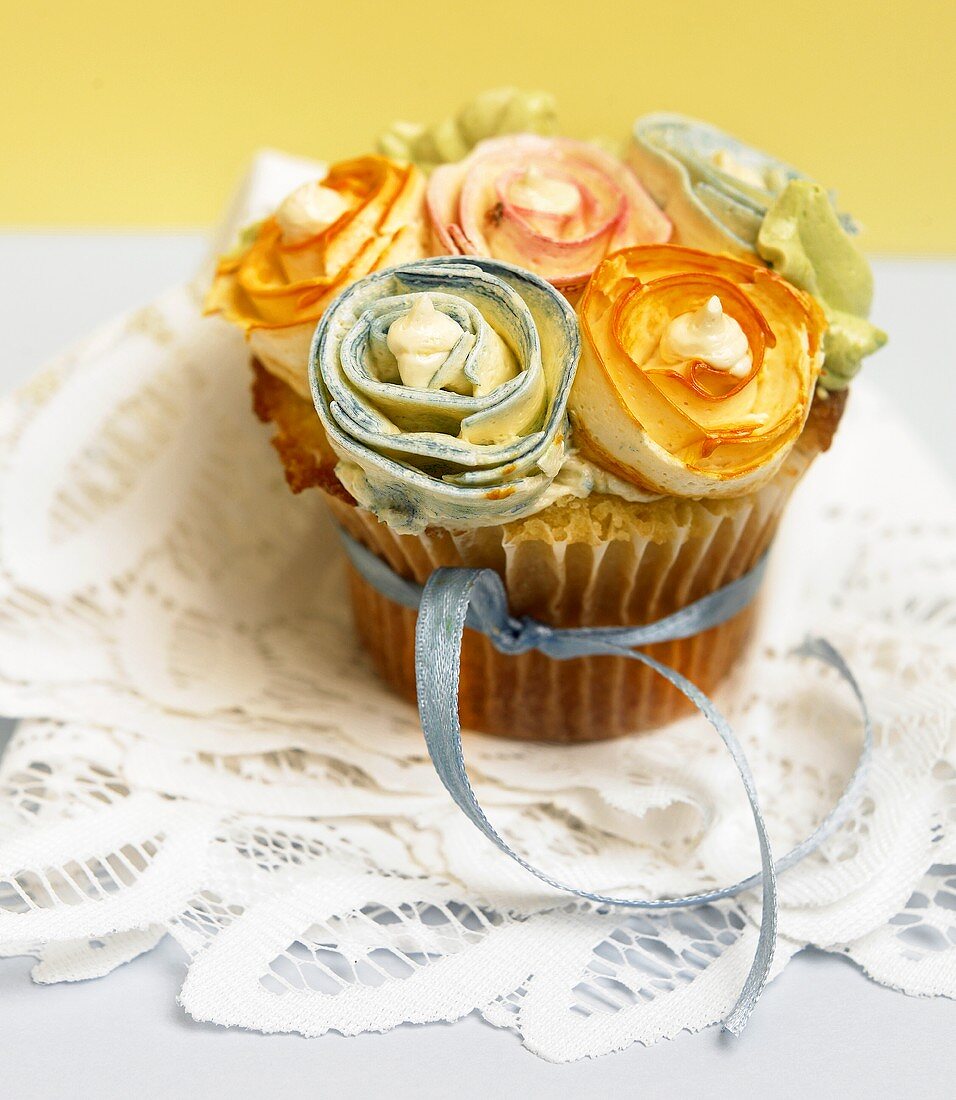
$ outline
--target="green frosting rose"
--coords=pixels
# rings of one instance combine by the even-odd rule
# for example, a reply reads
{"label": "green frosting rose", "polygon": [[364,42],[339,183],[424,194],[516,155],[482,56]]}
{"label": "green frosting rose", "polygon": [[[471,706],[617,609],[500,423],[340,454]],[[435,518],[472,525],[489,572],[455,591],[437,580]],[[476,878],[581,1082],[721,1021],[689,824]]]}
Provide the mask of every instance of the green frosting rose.
{"label": "green frosting rose", "polygon": [[830,390],[844,389],[858,370],[862,359],[886,343],[887,335],[867,320],[873,297],[873,278],[868,263],[841,224],[826,191],[819,185],[803,178],[790,181],[766,212],[756,239],[756,251],[776,271],[796,286],[816,296],[823,306],[829,323],[824,345],[825,361],[819,384]]}
{"label": "green frosting rose", "polygon": [[488,90],[478,96],[452,117],[430,126],[400,121],[395,123],[378,138],[377,147],[379,152],[394,159],[410,161],[427,170],[441,164],[462,160],[478,142],[487,138],[514,133],[531,133],[549,136],[557,132],[556,104],[553,96],[547,93],[522,91],[514,88]]}

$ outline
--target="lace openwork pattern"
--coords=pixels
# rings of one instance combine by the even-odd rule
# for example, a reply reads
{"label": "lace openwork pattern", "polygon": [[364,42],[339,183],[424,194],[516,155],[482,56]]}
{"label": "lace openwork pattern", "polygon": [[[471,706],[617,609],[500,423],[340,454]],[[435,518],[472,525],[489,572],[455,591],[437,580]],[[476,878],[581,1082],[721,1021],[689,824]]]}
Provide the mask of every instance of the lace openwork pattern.
{"label": "lace openwork pattern", "polygon": [[[35,955],[35,980],[52,983],[104,975],[171,935],[190,959],[180,1002],[196,1018],[268,1031],[360,1033],[412,1021],[454,1020],[475,1010],[549,1060],[572,1060],[709,1026],[729,1009],[753,955],[760,900],[753,895],[689,911],[642,916],[567,900],[497,853],[448,800],[426,756],[414,711],[385,692],[363,660],[343,598],[342,560],[318,500],[288,494],[264,433],[249,416],[244,347],[224,325],[200,318],[196,289],[183,288],[98,333],[0,407],[0,710],[24,717],[0,764],[0,953]],[[808,629],[830,638],[854,668],[874,713],[877,741],[869,787],[851,821],[821,850],[782,877],[777,972],[807,943],[851,957],[875,980],[914,995],[956,995],[956,508],[949,488],[866,385],[856,387],[833,452],[821,459],[799,490],[774,555],[761,640],[720,696],[747,748],[778,853],[808,834],[838,794],[858,752],[860,731],[852,700],[836,679],[788,654]],[[616,894],[684,893],[735,880],[758,865],[748,808],[721,747],[704,722],[691,719],[651,735],[571,749],[467,737],[468,762],[481,801],[515,847],[560,879]]]}

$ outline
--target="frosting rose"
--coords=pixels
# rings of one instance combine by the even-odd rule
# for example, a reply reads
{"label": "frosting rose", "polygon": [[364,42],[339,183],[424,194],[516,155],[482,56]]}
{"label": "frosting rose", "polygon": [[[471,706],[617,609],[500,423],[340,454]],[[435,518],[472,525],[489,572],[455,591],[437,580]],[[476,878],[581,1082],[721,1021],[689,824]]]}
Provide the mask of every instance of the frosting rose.
{"label": "frosting rose", "polygon": [[862,358],[884,345],[887,336],[867,321],[874,289],[870,267],[853,239],[857,227],[850,216],[836,212],[831,194],[796,169],[707,124],[672,114],[653,114],[637,120],[626,159],[674,224],[673,242],[716,252],[729,252],[752,262],[760,258],[795,286],[817,296],[823,304],[830,324],[825,339],[825,363],[820,382],[826,389],[842,389],[858,370]]}
{"label": "frosting rose", "polygon": [[570,402],[575,444],[587,456],[614,473],[649,490],[690,497],[739,495],[771,478],[798,437],[809,412],[821,359],[819,348],[826,322],[816,301],[764,267],[684,247],[665,245],[629,248],[608,258],[595,272],[581,302],[582,356]]}
{"label": "frosting rose", "polygon": [[669,238],[672,226],[627,167],[597,146],[565,138],[548,138],[525,134],[482,141],[464,161],[436,168],[428,181],[427,209],[436,248],[451,254],[490,256],[528,268],[565,290],[581,289],[596,265],[610,252],[632,244],[662,242]]}
{"label": "frosting rose", "polygon": [[334,165],[323,180],[305,185],[289,195],[272,216],[250,231],[236,252],[221,258],[206,303],[207,312],[219,312],[244,330],[254,354],[273,372],[305,397],[309,396],[307,369],[309,346],[315,326],[328,304],[344,287],[372,271],[418,258],[425,254],[423,206],[424,178],[417,168],[376,156],[365,156]]}
{"label": "frosting rose", "polygon": [[[661,113],[639,118],[633,127],[633,140],[625,157],[645,186],[674,223],[673,242],[714,252],[729,252],[751,261],[755,259],[757,235],[766,212],[790,180],[807,178],[795,168],[745,144],[714,127],[680,115]],[[844,216],[846,228],[853,229],[852,220]]]}
{"label": "frosting rose", "polygon": [[516,133],[554,134],[558,128],[555,98],[546,92],[528,91],[507,87],[483,92],[461,109],[457,115],[430,126],[406,122],[396,122],[378,138],[378,150],[387,156],[412,162],[427,170],[441,164],[463,159],[479,141],[500,135]]}
{"label": "frosting rose", "polygon": [[339,462],[336,474],[355,499],[397,530],[419,531],[431,524],[453,527],[473,527],[499,523],[543,508],[546,492],[568,453],[567,398],[579,356],[577,319],[565,299],[538,276],[492,259],[433,258],[367,276],[344,292],[322,318],[312,345],[310,369],[314,404]]}

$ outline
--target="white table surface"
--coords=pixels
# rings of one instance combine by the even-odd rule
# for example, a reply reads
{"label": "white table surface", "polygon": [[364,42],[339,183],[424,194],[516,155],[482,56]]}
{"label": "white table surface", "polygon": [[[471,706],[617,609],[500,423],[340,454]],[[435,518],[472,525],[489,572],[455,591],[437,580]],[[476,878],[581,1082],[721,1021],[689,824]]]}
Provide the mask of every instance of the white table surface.
{"label": "white table surface", "polygon": [[[0,1095],[22,1100],[85,1097],[256,1097],[260,1096],[457,1098],[641,1095],[732,1097],[950,1097],[956,1094],[956,1006],[950,1001],[908,998],[872,984],[849,961],[814,951],[803,952],[768,990],[744,1037],[734,1041],[714,1030],[567,1066],[550,1065],[524,1051],[517,1039],[472,1017],[453,1025],[403,1026],[389,1033],[345,1039],[335,1034],[312,1040],[228,1030],[191,1021],[174,1002],[186,968],[183,953],[167,940],[158,949],[102,979],[73,985],[37,986],[29,981],[30,959],[0,960]],[[0,234],[0,269],[5,273],[0,303],[0,393],[21,382],[44,360],[113,314],[148,301],[156,292],[190,276],[203,253],[203,239],[196,234],[23,234]],[[956,359],[953,327],[956,310],[956,262],[879,261],[875,319],[891,332],[892,344],[865,368],[950,472],[956,471]],[[0,745],[12,726],[0,725]]]}

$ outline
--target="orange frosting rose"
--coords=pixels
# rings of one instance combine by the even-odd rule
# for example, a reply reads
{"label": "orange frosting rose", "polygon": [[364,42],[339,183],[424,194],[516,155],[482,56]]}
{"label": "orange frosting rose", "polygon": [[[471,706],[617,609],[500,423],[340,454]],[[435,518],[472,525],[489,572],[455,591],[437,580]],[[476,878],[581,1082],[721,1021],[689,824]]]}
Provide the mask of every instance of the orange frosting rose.
{"label": "orange frosting rose", "polygon": [[676,245],[636,246],[614,254],[597,268],[581,301],[582,355],[570,400],[577,446],[596,462],[622,477],[652,491],[692,497],[737,495],[764,482],[776,471],[800,433],[808,414],[821,361],[820,342],[827,323],[816,301],[764,267]]}
{"label": "orange frosting rose", "polygon": [[310,395],[307,370],[309,346],[316,324],[329,303],[346,286],[372,271],[421,258],[426,254],[424,239],[424,178],[419,169],[378,156],[365,156],[335,164],[324,179],[295,190],[257,229],[251,245],[221,259],[205,305],[208,313],[219,312],[244,330],[254,354],[273,372],[306,398]]}

